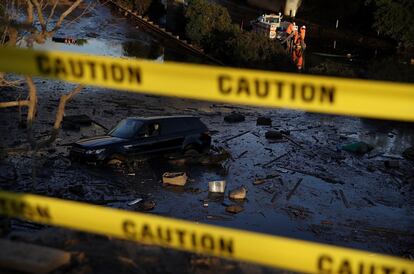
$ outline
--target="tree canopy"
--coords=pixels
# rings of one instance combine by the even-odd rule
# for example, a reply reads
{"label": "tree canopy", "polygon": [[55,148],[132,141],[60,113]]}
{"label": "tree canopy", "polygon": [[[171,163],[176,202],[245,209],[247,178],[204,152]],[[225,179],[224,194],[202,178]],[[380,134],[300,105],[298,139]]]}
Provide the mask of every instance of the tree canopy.
{"label": "tree canopy", "polygon": [[277,41],[271,40],[263,34],[254,33],[241,30],[239,26],[232,23],[227,9],[217,4],[204,0],[190,0],[189,4],[185,12],[185,16],[187,21],[186,28],[186,35],[192,42],[202,46],[207,53],[212,55],[226,64],[236,66],[266,69],[276,69],[283,70],[292,68],[283,48]]}
{"label": "tree canopy", "polygon": [[211,3],[206,0],[190,0],[188,7],[185,12],[185,17],[187,20],[186,31],[186,35],[194,42],[200,45],[203,42],[210,39],[211,34],[215,31],[219,31],[219,32],[228,30],[231,26],[231,19],[227,9],[215,3]]}
{"label": "tree canopy", "polygon": [[405,46],[414,47],[414,0],[368,0],[367,3],[373,2],[376,6],[376,10],[374,13],[374,26],[379,32],[389,36],[394,39],[403,42]]}

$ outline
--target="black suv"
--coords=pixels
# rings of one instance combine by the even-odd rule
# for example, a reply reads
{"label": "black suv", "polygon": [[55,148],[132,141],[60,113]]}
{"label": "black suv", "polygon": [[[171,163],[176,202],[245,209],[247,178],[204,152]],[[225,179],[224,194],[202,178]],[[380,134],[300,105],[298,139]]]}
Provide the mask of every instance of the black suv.
{"label": "black suv", "polygon": [[164,117],[151,117],[147,118],[139,117],[130,117],[123,120],[105,135],[81,140],[73,144],[70,150],[70,155],[71,159],[91,163],[104,163],[112,159],[117,159],[124,160],[130,158],[148,158],[171,153],[183,152],[198,153],[206,152],[210,149],[211,139],[208,129],[205,124],[200,121],[198,117],[188,116],[168,116]]}

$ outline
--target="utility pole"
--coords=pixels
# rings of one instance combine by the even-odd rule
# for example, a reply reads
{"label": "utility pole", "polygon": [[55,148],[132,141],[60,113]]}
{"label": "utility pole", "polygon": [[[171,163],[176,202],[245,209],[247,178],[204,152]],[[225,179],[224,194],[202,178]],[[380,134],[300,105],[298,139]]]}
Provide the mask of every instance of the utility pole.
{"label": "utility pole", "polygon": [[[337,19],[336,22],[336,31],[338,29],[339,25],[339,19]],[[334,44],[333,48],[336,49],[336,40],[334,40]]]}

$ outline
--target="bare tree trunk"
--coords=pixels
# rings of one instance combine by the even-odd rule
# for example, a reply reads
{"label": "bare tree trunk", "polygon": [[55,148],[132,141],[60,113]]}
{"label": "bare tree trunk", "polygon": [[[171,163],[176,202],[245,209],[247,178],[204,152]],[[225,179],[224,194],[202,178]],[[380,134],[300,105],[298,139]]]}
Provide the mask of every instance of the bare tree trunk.
{"label": "bare tree trunk", "polygon": [[38,1],[39,0],[30,0],[32,4],[33,4],[36,9],[37,13],[37,16],[43,32],[45,32],[47,31],[46,27],[46,23],[44,18],[42,8]]}
{"label": "bare tree trunk", "polygon": [[45,146],[49,145],[55,141],[58,135],[64,115],[66,104],[68,102],[83,89],[83,85],[79,85],[70,92],[67,94],[61,96],[58,108],[55,119],[54,126],[51,133],[50,138],[43,142],[38,145],[39,148],[45,147]]}
{"label": "bare tree trunk", "polygon": [[81,4],[83,0],[77,0],[63,13],[62,13],[55,26],[51,32],[55,32],[61,25],[62,24],[64,19],[75,9]]}
{"label": "bare tree trunk", "polygon": [[27,14],[27,18],[26,22],[29,24],[32,24],[33,22],[33,5],[30,0],[26,0],[27,6],[27,10],[26,8]]}
{"label": "bare tree trunk", "polygon": [[0,102],[0,108],[14,107],[19,106],[19,107],[23,106],[27,106],[29,105],[29,101],[27,100],[21,100],[17,101],[3,102]]}
{"label": "bare tree trunk", "polygon": [[59,1],[57,0],[55,0],[54,3],[54,4],[50,13],[47,19],[46,24],[47,25],[50,20],[53,16],[56,8]]}
{"label": "bare tree trunk", "polygon": [[36,144],[35,140],[33,138],[33,130],[32,125],[33,127],[33,121],[36,114],[37,98],[37,91],[36,86],[35,86],[31,77],[26,77],[27,85],[28,83],[29,93],[29,102],[28,106],[27,123],[27,134],[28,141],[32,148],[32,149],[35,148]]}

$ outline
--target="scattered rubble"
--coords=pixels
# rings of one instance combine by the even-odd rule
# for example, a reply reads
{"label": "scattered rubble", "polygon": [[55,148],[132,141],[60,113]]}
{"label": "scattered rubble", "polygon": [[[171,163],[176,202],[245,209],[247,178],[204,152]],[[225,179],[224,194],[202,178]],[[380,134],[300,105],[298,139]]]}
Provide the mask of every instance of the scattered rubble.
{"label": "scattered rubble", "polygon": [[242,136],[248,133],[250,133],[250,131],[246,131],[242,133],[241,133],[226,139],[223,141],[225,143],[229,141]]}
{"label": "scattered rubble", "polygon": [[89,116],[85,115],[72,115],[68,116],[64,116],[63,118],[62,125],[62,129],[75,131],[79,131],[81,127],[86,126],[90,126],[92,123],[93,122]]}
{"label": "scattered rubble", "polygon": [[127,203],[128,206],[131,206],[137,204],[143,200],[142,198],[138,198],[132,201]]}
{"label": "scattered rubble", "polygon": [[349,204],[343,191],[344,190],[339,190],[339,193],[344,204],[346,208],[349,208]]}
{"label": "scattered rubble", "polygon": [[239,159],[243,157],[246,153],[248,153],[247,149],[246,151],[242,152],[241,154],[236,157],[235,158],[235,159]]}
{"label": "scattered rubble", "polygon": [[293,188],[289,193],[287,196],[287,201],[289,201],[291,197],[292,197],[296,190],[299,186],[301,183],[303,179],[304,178],[300,178]]}
{"label": "scattered rubble", "polygon": [[283,154],[268,162],[263,164],[262,167],[266,168],[267,167],[271,164],[277,161],[283,157],[289,154],[291,152],[287,152]]}
{"label": "scattered rubble", "polygon": [[261,116],[257,118],[256,125],[259,126],[270,126],[272,125],[272,121],[271,118],[262,116]]}
{"label": "scattered rubble", "polygon": [[245,116],[239,113],[234,113],[234,112],[230,114],[225,116],[224,119],[225,122],[232,123],[236,123],[245,121]]}
{"label": "scattered rubble", "polygon": [[234,205],[230,205],[226,207],[226,211],[230,213],[235,214],[242,212],[244,210],[242,206],[233,204]]}
{"label": "scattered rubble", "polygon": [[266,179],[255,179],[253,183],[253,185],[258,185],[262,184],[266,182]]}
{"label": "scattered rubble", "polygon": [[233,190],[229,193],[229,198],[232,199],[238,200],[242,200],[246,198],[247,190],[245,186],[242,186]]}
{"label": "scattered rubble", "polygon": [[283,210],[292,218],[305,219],[309,217],[314,213],[308,209],[301,206],[288,206],[284,208],[281,209]]}
{"label": "scattered rubble", "polygon": [[272,130],[271,131],[267,131],[265,134],[265,138],[267,139],[274,140],[282,140],[284,136],[281,132]]}
{"label": "scattered rubble", "polygon": [[185,172],[177,172],[173,173],[169,172],[167,172],[163,174],[162,178],[163,184],[166,184],[180,186],[184,186],[187,182],[187,176]]}
{"label": "scattered rubble", "polygon": [[387,160],[385,161],[384,162],[384,166],[387,168],[399,168],[399,161],[397,160]]}
{"label": "scattered rubble", "polygon": [[414,161],[414,147],[409,147],[411,148],[407,148],[402,154],[403,157],[408,160],[413,161]]}
{"label": "scattered rubble", "polygon": [[198,164],[208,166],[215,166],[219,165],[223,162],[232,157],[229,151],[225,149],[221,148],[220,149],[216,149],[216,152],[211,152],[207,154],[191,155],[185,155],[185,157],[173,158],[169,160],[169,163],[175,165],[182,166],[188,164]]}
{"label": "scattered rubble", "polygon": [[281,179],[279,174],[270,174],[265,177],[263,178],[255,178],[254,183],[253,181],[253,185],[260,185],[266,182],[268,181],[266,180],[272,180],[270,179],[278,178],[280,181]]}

